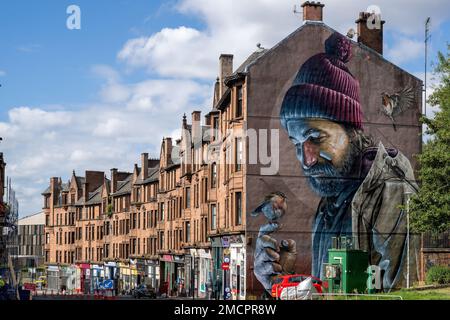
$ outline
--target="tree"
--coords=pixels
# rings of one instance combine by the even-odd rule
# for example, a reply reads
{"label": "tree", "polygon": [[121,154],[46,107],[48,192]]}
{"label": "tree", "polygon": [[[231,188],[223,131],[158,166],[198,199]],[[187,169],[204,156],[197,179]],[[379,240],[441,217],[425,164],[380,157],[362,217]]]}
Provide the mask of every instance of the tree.
{"label": "tree", "polygon": [[422,184],[419,193],[413,196],[411,199],[410,211],[411,215],[411,225],[414,230],[420,232],[428,231],[441,232],[448,230],[450,227],[450,45],[447,46],[447,56],[440,52],[438,54],[438,62],[435,72],[440,79],[440,83],[430,97],[428,101],[432,106],[438,106],[440,110],[435,115],[434,119],[424,117],[423,121],[427,126],[426,133],[431,136],[424,146],[423,151],[418,158],[421,167],[419,175]]}

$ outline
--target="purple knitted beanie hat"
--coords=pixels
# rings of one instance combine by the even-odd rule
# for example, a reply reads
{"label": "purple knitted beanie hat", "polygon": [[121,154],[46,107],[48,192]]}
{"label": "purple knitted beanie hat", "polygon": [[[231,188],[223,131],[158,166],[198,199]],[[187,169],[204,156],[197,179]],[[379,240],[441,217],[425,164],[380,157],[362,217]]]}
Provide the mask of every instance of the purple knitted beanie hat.
{"label": "purple knitted beanie hat", "polygon": [[351,59],[351,44],[349,40],[339,33],[335,32],[325,42],[325,52],[315,55],[305,62],[300,69],[291,87],[286,94],[281,107],[280,116],[282,125],[286,128],[288,120],[298,119],[315,118],[326,119],[348,125],[358,129],[362,129],[362,112],[360,104],[359,91],[359,82],[353,76],[345,64]]}

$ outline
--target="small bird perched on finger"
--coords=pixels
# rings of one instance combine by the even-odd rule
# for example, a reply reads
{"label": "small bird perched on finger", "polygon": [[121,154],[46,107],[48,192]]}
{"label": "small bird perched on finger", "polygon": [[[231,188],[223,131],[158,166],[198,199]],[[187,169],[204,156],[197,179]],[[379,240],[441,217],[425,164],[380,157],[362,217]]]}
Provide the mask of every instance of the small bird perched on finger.
{"label": "small bird perched on finger", "polygon": [[275,222],[281,218],[284,214],[287,209],[287,197],[281,192],[277,191],[269,194],[265,198],[264,202],[251,212],[251,215],[254,217],[258,216],[262,212],[266,218],[271,222]]}

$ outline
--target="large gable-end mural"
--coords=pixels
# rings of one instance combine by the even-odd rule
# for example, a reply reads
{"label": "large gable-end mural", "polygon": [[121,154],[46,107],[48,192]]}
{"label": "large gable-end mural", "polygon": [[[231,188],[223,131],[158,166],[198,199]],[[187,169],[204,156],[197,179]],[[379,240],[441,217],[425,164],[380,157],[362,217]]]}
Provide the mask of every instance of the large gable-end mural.
{"label": "large gable-end mural", "polygon": [[[353,239],[353,248],[367,252],[368,259],[367,263],[380,269],[382,289],[387,290],[404,285],[408,260],[410,281],[417,281],[417,239],[412,236],[409,247],[411,259],[407,259],[407,219],[405,207],[408,195],[418,191],[410,161],[398,148],[386,147],[365,131],[364,115],[360,95],[360,84],[347,65],[352,59],[352,44],[347,38],[334,32],[324,43],[324,52],[312,56],[303,63],[290,87],[285,94],[280,107],[280,123],[288,136],[310,190],[321,199],[312,220],[310,249],[311,259],[311,275],[321,279],[326,278],[324,265],[328,263],[329,251],[333,246],[334,239],[344,236]],[[260,206],[253,210],[253,216],[263,213],[267,220],[260,228],[254,244],[252,269],[256,278],[269,293],[276,277],[281,274],[291,274],[299,272],[301,262],[296,259],[298,248],[296,241],[283,234],[281,238],[276,236],[281,228],[281,217],[301,214],[302,208],[289,206],[289,199],[280,189],[265,198]],[[383,94],[383,110],[395,127],[394,116],[416,105],[413,89],[406,88],[397,95]],[[379,97],[383,92],[372,92]]]}

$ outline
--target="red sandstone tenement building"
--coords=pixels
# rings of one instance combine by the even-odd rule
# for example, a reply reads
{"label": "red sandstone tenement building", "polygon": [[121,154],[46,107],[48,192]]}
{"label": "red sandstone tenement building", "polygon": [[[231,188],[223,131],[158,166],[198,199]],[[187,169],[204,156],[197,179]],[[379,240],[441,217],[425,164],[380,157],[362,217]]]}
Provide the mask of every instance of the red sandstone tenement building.
{"label": "red sandstone tenement building", "polygon": [[[242,129],[245,110],[245,80],[239,73],[264,51],[258,50],[233,74],[233,55],[220,55],[220,75],[216,82],[212,109],[204,118],[203,125],[200,111],[192,112],[190,125],[186,115],[182,116],[181,126],[183,134],[175,141],[170,138],[163,138],[159,159],[149,159],[148,153],[143,153],[131,172],[121,172],[113,168],[108,177],[104,172],[86,171],[82,177],[73,172],[71,179],[65,183],[59,178],[51,178],[49,188],[43,192],[46,221],[45,235],[46,239],[45,258],[48,269],[48,287],[57,290],[64,288],[85,293],[98,289],[103,280],[112,279],[118,292],[132,290],[138,283],[145,283],[169,295],[186,295],[206,298],[215,290],[223,297],[229,290],[230,298],[245,299],[245,189],[244,184],[245,168],[243,158],[244,142],[242,137],[226,134],[229,129]],[[229,262],[229,270],[221,270],[224,259]]]}
{"label": "red sandstone tenement building", "polygon": [[[270,193],[277,191],[287,196],[288,209],[281,221],[283,228],[272,235],[277,240],[296,241],[295,272],[307,274],[312,272],[312,226],[320,198],[311,189],[302,171],[295,149],[280,121],[280,109],[284,98],[306,61],[322,52],[328,64],[322,68],[334,68],[346,77],[323,81],[327,74],[315,69],[301,81],[320,81],[321,92],[328,92],[333,81],[348,79],[353,83],[359,82],[360,94],[356,103],[364,116],[361,120],[365,132],[388,148],[400,150],[416,169],[415,155],[421,151],[421,99],[422,81],[383,58],[383,21],[378,28],[367,28],[369,14],[361,13],[356,21],[358,38],[347,42],[353,57],[333,56],[345,53],[324,44],[336,32],[322,22],[324,5],[316,2],[306,2],[302,5],[304,24],[269,50],[260,47],[237,69],[233,70],[233,55],[222,54],[219,60],[219,76],[215,84],[212,109],[202,118],[201,112],[193,111],[190,117],[180,115],[182,135],[176,139],[163,138],[159,159],[149,159],[145,152],[129,173],[112,169],[107,178],[104,172],[86,171],[82,177],[74,174],[66,184],[59,178],[51,178],[49,187],[44,193],[46,221],[46,259],[49,275],[49,285],[56,289],[61,287],[88,292],[97,288],[102,280],[111,278],[117,291],[128,291],[138,283],[147,283],[163,293],[207,297],[210,292],[218,291],[221,298],[256,298],[265,290],[255,276],[254,255],[260,227],[268,222],[262,216],[254,217],[249,214],[260,205]],[[393,97],[407,93],[409,104],[393,117],[388,107],[396,103]],[[338,92],[339,101],[343,106],[352,98]],[[399,206],[392,204],[393,215]]]}

